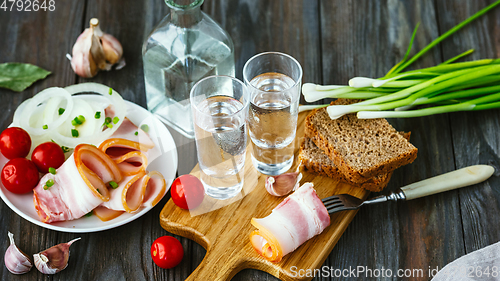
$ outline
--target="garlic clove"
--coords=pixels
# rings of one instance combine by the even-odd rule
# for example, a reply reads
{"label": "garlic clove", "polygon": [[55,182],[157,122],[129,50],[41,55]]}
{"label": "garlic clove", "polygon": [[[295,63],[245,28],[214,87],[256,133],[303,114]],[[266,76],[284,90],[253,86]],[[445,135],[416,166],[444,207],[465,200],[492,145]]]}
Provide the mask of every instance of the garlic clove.
{"label": "garlic clove", "polygon": [[62,243],[54,246],[39,253],[33,255],[36,268],[41,272],[45,274],[54,274],[59,272],[67,267],[70,253],[69,248],[74,242],[82,238],[76,238],[66,243]]}
{"label": "garlic clove", "polygon": [[78,38],[73,47],[71,63],[73,69],[80,77],[89,78],[95,76],[99,70],[110,70],[115,63],[120,63],[120,68],[124,66],[123,51],[122,45],[120,43],[115,37],[102,31],[99,26],[99,20],[93,17],[90,21],[90,27],[86,29]]}
{"label": "garlic clove", "polygon": [[282,174],[277,176],[271,176],[266,179],[265,187],[269,194],[276,196],[284,196],[296,190],[299,186],[300,181],[302,177],[302,175],[298,170],[295,172]]}
{"label": "garlic clove", "polygon": [[121,58],[123,53],[123,49],[119,41],[113,36],[109,34],[104,33],[102,37],[101,36],[101,40],[106,61],[110,64],[112,65],[118,63]]}
{"label": "garlic clove", "polygon": [[10,245],[7,249],[5,253],[4,260],[6,266],[9,271],[14,274],[23,274],[28,272],[32,268],[33,264],[28,256],[18,248],[15,244],[13,236],[15,236],[11,232],[7,232],[10,240]]}

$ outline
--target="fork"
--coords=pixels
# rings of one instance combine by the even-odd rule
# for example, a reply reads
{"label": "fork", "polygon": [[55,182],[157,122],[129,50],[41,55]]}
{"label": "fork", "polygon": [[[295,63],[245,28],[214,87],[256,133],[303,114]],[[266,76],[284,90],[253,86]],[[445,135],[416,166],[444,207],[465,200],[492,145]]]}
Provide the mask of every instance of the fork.
{"label": "fork", "polygon": [[367,200],[363,200],[347,194],[334,195],[321,200],[330,214],[346,210],[354,210],[359,208],[364,205],[374,204],[389,201],[397,201],[414,199],[467,186],[479,183],[487,179],[493,174],[495,170],[492,166],[486,165],[474,165],[440,175],[404,186],[388,195],[382,195]]}

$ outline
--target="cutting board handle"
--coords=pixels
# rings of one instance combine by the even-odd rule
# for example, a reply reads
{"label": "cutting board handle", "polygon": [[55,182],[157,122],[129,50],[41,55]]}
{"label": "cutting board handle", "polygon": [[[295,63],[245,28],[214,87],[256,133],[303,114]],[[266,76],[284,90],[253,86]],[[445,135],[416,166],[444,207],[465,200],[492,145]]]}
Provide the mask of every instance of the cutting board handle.
{"label": "cutting board handle", "polygon": [[218,256],[214,255],[207,249],[207,253],[204,258],[198,266],[188,277],[185,281],[197,281],[202,280],[207,281],[230,280],[235,274],[241,270],[242,263],[235,262],[230,253],[220,256],[220,251]]}

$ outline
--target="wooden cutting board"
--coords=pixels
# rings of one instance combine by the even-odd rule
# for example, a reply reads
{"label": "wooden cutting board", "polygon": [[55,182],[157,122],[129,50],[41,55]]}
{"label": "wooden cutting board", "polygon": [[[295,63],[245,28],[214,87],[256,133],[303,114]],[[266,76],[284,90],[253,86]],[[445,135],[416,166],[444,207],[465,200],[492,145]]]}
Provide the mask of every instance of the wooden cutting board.
{"label": "wooden cutting board", "polygon": [[[206,255],[200,264],[186,280],[229,280],[239,271],[246,268],[258,269],[269,273],[283,280],[309,280],[313,278],[302,277],[294,277],[296,270],[301,269],[305,270],[319,268],[323,263],[355,215],[357,211],[347,211],[331,215],[331,225],[319,235],[312,238],[293,252],[285,256],[281,262],[275,263],[270,262],[258,255],[251,245],[248,235],[255,229],[250,222],[252,217],[261,218],[269,215],[272,209],[286,197],[276,197],[269,195],[265,189],[264,184],[267,176],[257,173],[252,164],[250,156],[251,144],[247,148],[246,161],[244,171],[244,189],[241,195],[230,201],[217,201],[206,195],[201,206],[196,209],[198,214],[210,209],[214,211],[193,216],[191,212],[178,208],[170,198],[160,213],[160,222],[162,227],[169,232],[192,239],[204,247],[207,251]],[[302,172],[304,176],[300,183],[313,182],[319,198],[323,198],[336,194],[347,193],[363,199],[369,195],[368,191],[338,182],[332,179]],[[298,149],[304,134],[304,122],[306,113],[300,113],[298,121],[297,137],[295,141],[295,159],[297,159]],[[199,177],[199,170],[196,166],[191,174]],[[295,170],[297,162],[291,170]]]}

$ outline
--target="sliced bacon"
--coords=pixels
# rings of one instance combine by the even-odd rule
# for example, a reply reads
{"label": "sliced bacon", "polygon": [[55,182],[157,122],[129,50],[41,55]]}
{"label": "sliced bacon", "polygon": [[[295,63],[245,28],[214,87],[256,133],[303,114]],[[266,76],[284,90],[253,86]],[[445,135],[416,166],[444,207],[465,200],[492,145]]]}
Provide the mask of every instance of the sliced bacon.
{"label": "sliced bacon", "polygon": [[108,148],[113,147],[118,147],[133,148],[133,149],[146,152],[147,151],[155,146],[154,142],[151,139],[148,134],[138,127],[127,118],[126,117],[122,123],[119,128],[115,131],[111,137],[100,144],[99,149],[105,152]]}
{"label": "sliced bacon", "polygon": [[123,175],[127,176],[136,174],[140,172],[145,171],[148,163],[147,158],[142,152],[138,151],[131,151],[122,156],[118,157],[114,160]]}
{"label": "sliced bacon", "polygon": [[145,206],[149,206],[153,207],[161,200],[167,191],[166,186],[166,182],[162,174],[156,171],[153,171],[148,173],[145,177],[148,179],[142,205]]}
{"label": "sliced bacon", "polygon": [[318,197],[313,187],[313,183],[306,183],[285,199],[266,217],[260,219],[252,218],[251,223],[259,230],[253,231],[250,235],[250,241],[255,250],[266,259],[272,262],[277,262],[281,261],[282,257],[298,248],[300,245],[314,236],[320,234],[330,223],[330,218],[326,208]]}
{"label": "sliced bacon", "polygon": [[99,206],[95,208],[93,212],[101,221],[108,221],[113,219],[119,216],[125,212],[123,211],[117,211],[109,209],[103,206]]}
{"label": "sliced bacon", "polygon": [[[56,170],[56,175],[49,173],[43,176],[34,190],[34,204],[37,212],[41,220],[48,223],[53,222],[71,220],[79,218],[86,214],[103,202],[110,199],[110,195],[103,179],[109,179],[117,182],[121,180],[121,175],[116,164],[109,157],[92,145],[85,144],[81,144],[75,147],[74,153]],[[46,189],[44,187],[49,179],[53,180],[54,184]]]}
{"label": "sliced bacon", "polygon": [[119,211],[125,211],[131,213],[137,211],[142,204],[147,185],[147,178],[145,178],[145,172],[140,172],[140,173],[133,175],[125,177],[118,185],[118,187],[110,190],[111,200],[102,203],[102,206],[112,210]]}

